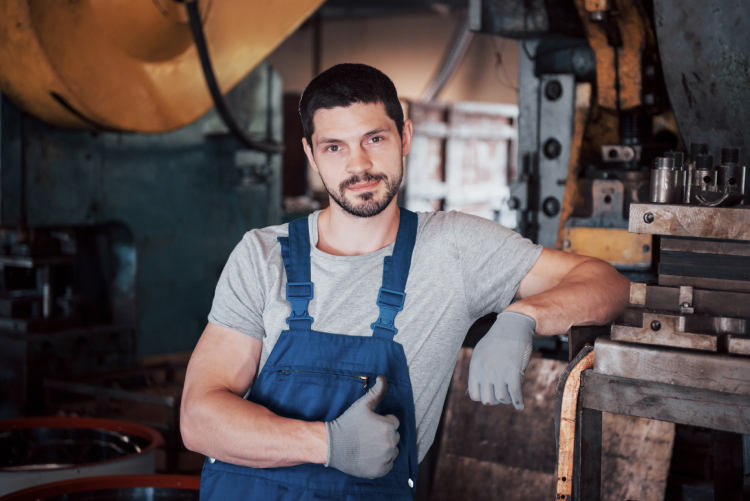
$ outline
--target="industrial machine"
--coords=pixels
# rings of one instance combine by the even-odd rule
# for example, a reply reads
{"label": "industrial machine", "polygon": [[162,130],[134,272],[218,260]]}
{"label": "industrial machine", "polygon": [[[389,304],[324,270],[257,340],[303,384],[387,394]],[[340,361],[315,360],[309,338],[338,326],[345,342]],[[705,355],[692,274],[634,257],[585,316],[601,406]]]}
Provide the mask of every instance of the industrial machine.
{"label": "industrial machine", "polygon": [[14,0],[0,4],[0,262],[0,341],[6,348],[0,355],[0,418],[42,413],[44,378],[69,378],[134,366],[137,356],[192,349],[205,325],[215,284],[228,255],[246,230],[279,222],[281,192],[282,90],[280,77],[263,59],[320,5],[321,0],[294,0],[261,4],[247,2],[99,1],[48,4],[31,0]]}

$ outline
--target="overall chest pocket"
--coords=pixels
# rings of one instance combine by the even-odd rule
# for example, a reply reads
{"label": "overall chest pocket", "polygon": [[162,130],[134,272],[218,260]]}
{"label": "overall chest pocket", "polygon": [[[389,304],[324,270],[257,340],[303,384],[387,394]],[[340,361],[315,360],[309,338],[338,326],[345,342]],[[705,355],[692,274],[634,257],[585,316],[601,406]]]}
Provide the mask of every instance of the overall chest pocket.
{"label": "overall chest pocket", "polygon": [[338,417],[367,392],[373,381],[372,377],[368,375],[349,375],[309,371],[283,370],[276,373],[276,383],[279,390],[287,396],[285,403],[293,407],[288,410],[294,414],[287,417],[311,421],[332,421]]}

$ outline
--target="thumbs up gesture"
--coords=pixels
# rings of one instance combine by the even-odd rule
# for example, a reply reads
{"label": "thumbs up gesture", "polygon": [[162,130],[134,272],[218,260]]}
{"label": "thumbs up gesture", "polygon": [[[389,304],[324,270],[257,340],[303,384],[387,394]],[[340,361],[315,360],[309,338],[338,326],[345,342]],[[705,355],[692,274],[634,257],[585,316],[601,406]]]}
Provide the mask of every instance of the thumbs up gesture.
{"label": "thumbs up gesture", "polygon": [[378,376],[375,384],[365,395],[355,402],[336,420],[325,423],[328,436],[328,458],[326,465],[354,476],[371,479],[380,477],[388,473],[393,468],[393,463],[399,452],[397,447],[400,437],[398,432],[399,420],[393,415],[381,416],[374,411],[387,392],[387,382],[384,376]]}

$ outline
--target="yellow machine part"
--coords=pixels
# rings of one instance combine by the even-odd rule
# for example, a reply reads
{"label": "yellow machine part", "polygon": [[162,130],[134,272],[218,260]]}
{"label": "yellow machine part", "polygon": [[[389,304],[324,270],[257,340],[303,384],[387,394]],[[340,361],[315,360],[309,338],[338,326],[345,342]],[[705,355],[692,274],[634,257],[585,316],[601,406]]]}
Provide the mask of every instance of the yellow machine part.
{"label": "yellow machine part", "polygon": [[563,243],[562,247],[564,251],[598,258],[608,262],[612,265],[640,269],[647,269],[651,267],[652,253],[652,235],[629,233],[627,229],[608,228],[566,227],[561,230]]}
{"label": "yellow machine part", "polygon": [[[0,5],[0,91],[23,110],[51,125],[67,128],[115,130],[142,132],[165,132],[193,122],[212,106],[190,29],[185,5],[174,0],[89,0],[67,1],[33,0],[1,0]],[[322,4],[323,0],[199,0],[204,30],[216,77],[223,92],[228,91],[272,51]]]}

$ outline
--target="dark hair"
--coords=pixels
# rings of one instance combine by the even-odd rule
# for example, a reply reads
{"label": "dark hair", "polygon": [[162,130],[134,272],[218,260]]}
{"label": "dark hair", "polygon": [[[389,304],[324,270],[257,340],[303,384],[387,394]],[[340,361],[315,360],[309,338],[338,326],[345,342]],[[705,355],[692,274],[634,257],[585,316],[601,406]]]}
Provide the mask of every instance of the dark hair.
{"label": "dark hair", "polygon": [[355,103],[371,104],[382,103],[388,116],[395,122],[399,135],[402,136],[404,121],[403,110],[399,101],[396,89],[392,81],[380,71],[372,67],[362,64],[339,64],[328,69],[312,80],[304,91],[300,100],[299,109],[305,137],[311,147],[314,129],[313,118],[316,111],[320,109],[329,109],[337,107],[347,107]]}

